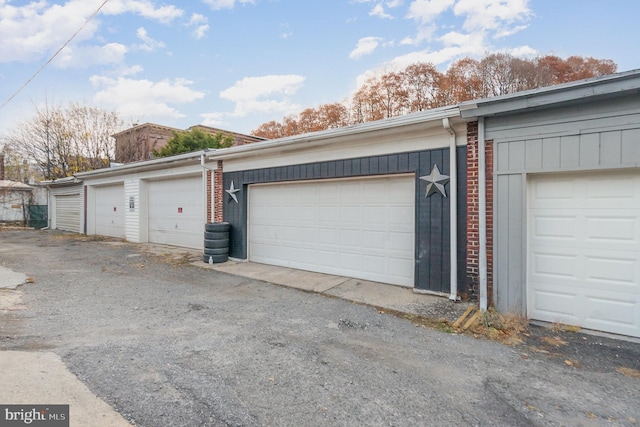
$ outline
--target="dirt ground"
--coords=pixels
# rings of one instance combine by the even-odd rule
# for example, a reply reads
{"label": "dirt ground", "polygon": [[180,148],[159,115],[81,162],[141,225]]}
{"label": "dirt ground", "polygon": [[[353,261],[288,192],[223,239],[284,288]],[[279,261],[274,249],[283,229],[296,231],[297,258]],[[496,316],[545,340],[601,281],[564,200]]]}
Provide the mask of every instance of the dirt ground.
{"label": "dirt ground", "polygon": [[0,307],[0,350],[56,353],[80,382],[134,425],[147,426],[344,426],[359,425],[382,426],[537,425],[640,426],[640,343],[535,326],[517,335],[522,342],[508,346],[478,334],[460,334],[449,328],[434,329],[421,319],[391,314],[359,304],[191,266],[188,257],[150,253],[145,246],[50,231],[4,231],[0,233],[0,264],[32,279],[17,289],[12,306]]}

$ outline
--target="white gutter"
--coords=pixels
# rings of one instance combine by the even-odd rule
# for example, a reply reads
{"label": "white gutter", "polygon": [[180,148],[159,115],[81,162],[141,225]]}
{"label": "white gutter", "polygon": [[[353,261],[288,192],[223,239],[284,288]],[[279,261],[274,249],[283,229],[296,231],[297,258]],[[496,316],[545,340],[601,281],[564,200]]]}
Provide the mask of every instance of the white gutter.
{"label": "white gutter", "polygon": [[479,303],[481,311],[486,311],[488,306],[487,273],[487,249],[486,245],[487,239],[486,214],[486,166],[485,143],[485,128],[484,117],[478,117],[478,181],[479,215],[479,295],[480,299]]}
{"label": "white gutter", "polygon": [[293,145],[298,145],[314,143],[321,143],[326,144],[328,140],[353,136],[375,131],[388,130],[399,127],[414,125],[422,125],[426,122],[434,122],[446,118],[459,117],[460,113],[457,106],[452,106],[392,118],[332,129],[259,142],[210,151],[206,154],[209,159],[220,160],[243,156],[260,150],[277,149]]}
{"label": "white gutter", "polygon": [[458,265],[457,260],[457,170],[456,135],[450,124],[449,118],[443,118],[442,121],[443,126],[450,135],[450,164],[449,169],[450,176],[449,181],[450,185],[449,189],[450,219],[450,294],[449,299],[452,301],[458,301],[457,290],[458,279],[457,270]]}

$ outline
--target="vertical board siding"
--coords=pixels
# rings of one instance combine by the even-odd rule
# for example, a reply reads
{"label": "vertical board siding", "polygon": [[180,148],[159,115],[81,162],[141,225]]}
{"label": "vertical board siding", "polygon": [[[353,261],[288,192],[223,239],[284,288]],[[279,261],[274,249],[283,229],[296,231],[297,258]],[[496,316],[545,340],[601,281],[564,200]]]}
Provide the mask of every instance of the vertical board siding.
{"label": "vertical board siding", "polygon": [[[137,243],[141,243],[140,234],[140,207],[141,203],[140,196],[140,180],[136,179],[129,179],[124,182],[124,199],[125,219],[125,232],[126,240]],[[134,203],[134,208],[130,209],[129,202],[131,197],[133,197]]]}
{"label": "vertical board siding", "polygon": [[638,167],[640,163],[640,98],[636,97],[609,103],[583,105],[578,109],[555,110],[536,114],[489,118],[485,119],[487,140],[494,139],[495,184],[494,193],[494,273],[495,283],[494,302],[498,311],[526,314],[526,198],[526,177],[528,173],[539,173]]}
{"label": "vertical board siding", "polygon": [[[247,259],[247,250],[248,188],[252,184],[282,182],[287,181],[350,178],[389,174],[414,173],[416,181],[415,282],[415,288],[448,293],[450,288],[449,229],[449,199],[438,195],[426,198],[426,182],[418,178],[429,174],[436,163],[443,174],[450,175],[449,164],[449,148],[433,150],[303,164],[272,168],[224,173],[224,190],[229,189],[233,180],[235,188],[242,189],[236,195],[240,203],[236,204],[225,192],[224,207],[224,219],[232,225],[230,235],[230,257],[242,259]],[[466,256],[466,237],[463,230],[466,230],[466,166],[465,159],[466,147],[458,147],[458,231],[458,260],[459,292],[464,291],[464,260]],[[449,196],[449,185],[447,185],[447,196]]]}

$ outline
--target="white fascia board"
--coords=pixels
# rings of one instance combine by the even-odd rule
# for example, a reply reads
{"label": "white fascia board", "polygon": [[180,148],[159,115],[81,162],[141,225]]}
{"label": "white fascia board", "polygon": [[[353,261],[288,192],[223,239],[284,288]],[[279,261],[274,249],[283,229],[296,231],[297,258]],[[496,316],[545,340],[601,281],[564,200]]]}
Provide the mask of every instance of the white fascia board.
{"label": "white fascia board", "polygon": [[186,153],[173,156],[126,164],[119,166],[108,168],[104,168],[76,174],[75,177],[83,179],[113,175],[120,175],[124,172],[130,173],[135,172],[141,172],[151,170],[166,169],[169,165],[180,164],[199,163],[202,155],[208,152],[208,150],[203,150],[195,152]]}
{"label": "white fascia board", "polygon": [[205,154],[208,160],[220,160],[254,154],[258,151],[279,149],[285,146],[319,143],[328,144],[341,141],[345,138],[367,133],[394,129],[399,127],[417,125],[428,123],[434,127],[442,125],[442,118],[452,118],[461,116],[459,110],[456,106],[451,106],[392,118],[332,129],[282,138],[211,151]]}

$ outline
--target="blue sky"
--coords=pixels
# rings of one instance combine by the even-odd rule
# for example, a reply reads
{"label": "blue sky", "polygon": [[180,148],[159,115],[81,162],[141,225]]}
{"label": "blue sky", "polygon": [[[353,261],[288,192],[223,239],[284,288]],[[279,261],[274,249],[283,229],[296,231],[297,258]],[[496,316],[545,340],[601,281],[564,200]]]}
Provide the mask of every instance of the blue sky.
{"label": "blue sky", "polygon": [[[452,61],[466,56],[478,58],[489,52],[504,52],[526,56],[545,54],[590,56],[615,60],[621,72],[640,67],[640,50],[635,46],[633,30],[640,12],[638,0],[379,0],[106,0],[0,0],[0,104],[6,103],[81,26],[78,34],[31,82],[0,109],[0,134],[5,134],[45,103],[58,105],[75,102],[117,111],[127,124],[149,122],[180,128],[200,124],[247,133],[266,121],[277,120],[308,107],[346,100],[366,76],[421,61],[432,62],[443,72]],[[98,15],[84,23],[102,5]]]}

